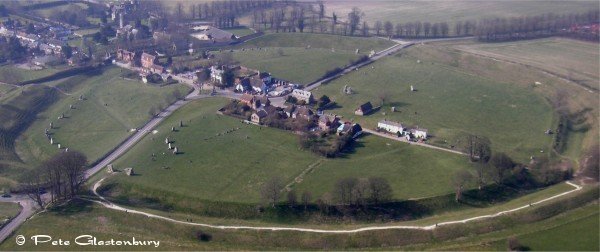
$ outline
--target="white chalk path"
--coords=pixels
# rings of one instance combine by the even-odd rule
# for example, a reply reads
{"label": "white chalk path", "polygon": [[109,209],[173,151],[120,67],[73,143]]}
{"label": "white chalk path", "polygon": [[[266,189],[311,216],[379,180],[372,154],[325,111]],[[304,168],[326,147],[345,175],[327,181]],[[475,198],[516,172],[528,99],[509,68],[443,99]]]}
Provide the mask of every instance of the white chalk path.
{"label": "white chalk path", "polygon": [[105,177],[94,184],[93,189],[94,194],[102,200],[90,200],[110,209],[136,214],[180,224],[205,227],[217,229],[248,230],[277,231],[291,231],[317,233],[355,233],[369,231],[402,229],[425,230],[432,230],[440,226],[464,223],[497,217],[506,214],[518,211],[572,193],[582,189],[582,187],[571,182],[565,182],[575,188],[569,191],[558,194],[538,201],[530,204],[508,210],[498,212],[494,214],[477,216],[470,218],[452,221],[441,222],[433,225],[424,226],[396,225],[374,226],[352,229],[323,229],[305,228],[287,227],[281,226],[277,227],[259,226],[246,226],[224,225],[215,225],[177,220],[167,217],[128,208],[117,205],[109,201],[99,194],[97,190],[101,185]]}

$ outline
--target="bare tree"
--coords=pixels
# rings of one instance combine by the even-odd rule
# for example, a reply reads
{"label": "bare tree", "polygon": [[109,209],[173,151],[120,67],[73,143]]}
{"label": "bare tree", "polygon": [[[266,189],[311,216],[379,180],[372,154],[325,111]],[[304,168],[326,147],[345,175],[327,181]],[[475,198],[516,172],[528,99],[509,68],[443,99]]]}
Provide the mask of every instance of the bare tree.
{"label": "bare tree", "polygon": [[365,21],[364,21],[361,28],[362,28],[362,36],[366,36],[365,37],[369,35],[369,26],[367,22]]}
{"label": "bare tree", "polygon": [[370,189],[370,184],[369,180],[365,178],[360,178],[357,182],[355,186],[353,187],[351,192],[352,196],[352,200],[355,205],[360,206],[365,206],[370,195],[371,195]]}
{"label": "bare tree", "polygon": [[504,180],[508,172],[516,165],[512,159],[507,155],[504,153],[498,153],[494,155],[493,155],[490,161],[492,165],[490,170],[492,171],[492,178],[496,184],[501,184]]}
{"label": "bare tree", "polygon": [[263,200],[264,201],[274,207],[275,205],[279,200],[281,196],[281,192],[284,187],[283,178],[278,176],[275,176],[266,181],[261,188],[261,196]]}
{"label": "bare tree", "polygon": [[381,21],[377,21],[374,26],[374,29],[377,36],[380,36],[380,34],[383,28],[383,25]]}
{"label": "bare tree", "polygon": [[47,182],[42,178],[43,174],[41,168],[36,168],[24,173],[24,184],[22,189],[40,208],[44,209],[44,203],[41,196],[44,189],[44,186]]}
{"label": "bare tree", "polygon": [[352,203],[352,192],[355,186],[358,182],[358,179],[350,177],[348,178],[339,179],[336,183],[334,189],[334,196],[338,203],[348,205]]}
{"label": "bare tree", "polygon": [[384,203],[392,199],[393,191],[389,183],[385,178],[379,177],[369,177],[370,195],[370,199],[372,203],[376,205],[379,204]]}
{"label": "bare tree", "polygon": [[301,196],[301,200],[304,207],[304,210],[307,210],[309,204],[312,198],[312,196],[311,192],[305,191],[304,191]]}
{"label": "bare tree", "polygon": [[297,203],[297,195],[295,191],[294,190],[287,192],[287,202],[290,207],[295,207]]}
{"label": "bare tree", "polygon": [[358,7],[353,7],[351,11],[348,15],[348,19],[350,31],[350,35],[354,35],[355,32],[358,28],[361,19],[364,14]]}
{"label": "bare tree", "polygon": [[386,21],[384,25],[384,29],[387,36],[391,38],[392,37],[393,37],[394,28],[393,24],[389,21]]}
{"label": "bare tree", "polygon": [[452,181],[453,185],[455,189],[455,201],[458,202],[462,199],[462,195],[464,188],[468,186],[471,182],[473,178],[472,174],[466,170],[459,170],[455,175]]}

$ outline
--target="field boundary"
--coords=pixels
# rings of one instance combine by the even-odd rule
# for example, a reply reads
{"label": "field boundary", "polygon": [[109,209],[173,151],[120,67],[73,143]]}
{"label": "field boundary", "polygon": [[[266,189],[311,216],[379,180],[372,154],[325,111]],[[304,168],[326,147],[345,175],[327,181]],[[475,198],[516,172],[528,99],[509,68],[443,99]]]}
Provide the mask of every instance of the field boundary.
{"label": "field boundary", "polygon": [[507,210],[501,211],[493,214],[483,215],[473,217],[459,220],[442,222],[431,225],[422,226],[416,225],[373,226],[354,229],[321,229],[279,226],[280,227],[258,226],[217,225],[177,220],[172,218],[120,206],[113,203],[105,198],[96,191],[102,184],[106,177],[96,182],[93,187],[92,191],[100,200],[85,199],[99,204],[109,209],[146,216],[146,217],[159,219],[179,224],[198,226],[217,229],[247,230],[268,231],[290,231],[316,233],[329,233],[333,234],[352,233],[356,233],[368,231],[405,229],[403,230],[433,230],[439,227],[456,224],[462,224],[479,220],[489,219],[522,210],[581,190],[583,187],[566,180],[566,184],[574,187],[574,189],[551,196],[529,204]]}

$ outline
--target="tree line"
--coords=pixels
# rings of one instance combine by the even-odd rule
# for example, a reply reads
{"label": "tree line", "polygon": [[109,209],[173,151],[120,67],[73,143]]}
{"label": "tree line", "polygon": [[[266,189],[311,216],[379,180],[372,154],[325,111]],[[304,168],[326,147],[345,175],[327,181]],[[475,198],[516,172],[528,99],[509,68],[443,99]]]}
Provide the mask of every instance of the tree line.
{"label": "tree line", "polygon": [[50,195],[50,203],[56,203],[72,199],[79,193],[85,180],[84,174],[88,160],[85,155],[76,151],[71,151],[67,152],[62,152],[53,156],[49,159],[45,161],[38,167],[31,170],[24,174],[23,183],[21,190],[26,194],[43,209],[45,202],[42,195],[48,192]]}

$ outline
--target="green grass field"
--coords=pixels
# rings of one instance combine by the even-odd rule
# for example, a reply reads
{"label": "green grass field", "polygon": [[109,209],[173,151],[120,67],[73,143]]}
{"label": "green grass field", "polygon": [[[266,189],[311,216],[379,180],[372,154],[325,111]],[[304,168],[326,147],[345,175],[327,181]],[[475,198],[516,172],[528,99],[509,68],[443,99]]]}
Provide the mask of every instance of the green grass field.
{"label": "green grass field", "polygon": [[[59,151],[56,144],[60,143],[62,148],[84,152],[92,163],[123,140],[130,134],[129,130],[143,125],[150,117],[148,111],[154,106],[167,104],[166,97],[170,97],[173,91],[177,89],[183,94],[187,93],[188,88],[182,85],[160,87],[144,84],[140,81],[134,81],[124,80],[119,77],[121,69],[114,67],[110,67],[100,74],[91,76],[84,74],[52,82],[48,84],[62,91],[62,99],[39,116],[32,126],[18,139],[16,148],[17,152],[24,161],[34,164]],[[51,120],[57,128],[51,131],[55,144],[51,146],[44,134],[44,129],[48,128]],[[66,118],[61,120],[56,119],[64,112]],[[85,100],[79,100],[80,95],[84,96]],[[69,109],[70,105],[74,105],[74,109]]]}
{"label": "green grass field", "polygon": [[597,44],[568,39],[554,38],[536,40],[504,43],[476,44],[456,45],[455,48],[473,53],[532,66],[574,80],[594,89],[598,89],[598,80],[600,77],[600,55],[598,51],[599,48]]}
{"label": "green grass field", "polygon": [[[461,156],[380,139],[373,136],[368,136],[358,142],[354,151],[339,159],[326,160],[307,151],[299,150],[296,136],[290,132],[244,124],[237,119],[218,115],[214,112],[225,104],[225,99],[211,99],[190,104],[178,111],[158,127],[159,134],[148,136],[115,163],[118,168],[133,167],[141,176],[116,176],[109,179],[120,186],[131,187],[137,193],[146,193],[156,196],[167,193],[186,198],[216,201],[253,203],[259,202],[259,191],[261,184],[272,176],[281,176],[289,183],[312,164],[318,163],[298,185],[298,190],[309,190],[317,197],[333,189],[333,184],[337,179],[352,176],[360,177],[379,176],[387,178],[393,186],[395,198],[402,199],[444,194],[452,191],[449,179],[455,170],[468,167],[466,159]],[[168,151],[164,142],[166,137],[170,138],[183,154],[175,156]],[[179,132],[170,132],[170,127],[178,125],[180,120],[189,126],[181,128]],[[228,129],[238,129],[233,132],[219,136]],[[156,162],[151,160],[151,153],[157,154]],[[421,176],[419,182],[411,178]]]}
{"label": "green grass field", "polygon": [[[417,126],[428,129],[433,137],[430,141],[435,144],[445,146],[461,146],[461,139],[466,133],[487,137],[491,140],[493,150],[506,152],[518,160],[524,162],[531,156],[540,156],[540,149],[547,153],[553,138],[544,134],[544,130],[554,127],[554,117],[551,107],[543,97],[538,95],[529,88],[473,75],[449,64],[424,60],[419,63],[421,53],[428,48],[419,49],[418,46],[409,48],[400,55],[390,57],[358,70],[321,87],[315,92],[317,97],[327,93],[339,106],[330,112],[342,115],[346,119],[362,123],[369,128],[375,128],[379,120],[385,119],[399,121],[406,126]],[[384,107],[368,116],[354,116],[353,111],[361,104],[370,100],[375,106],[381,105],[381,97],[385,98]],[[349,85],[356,94],[350,95],[343,94],[342,90],[345,85]],[[391,112],[391,107],[395,107],[401,112]],[[409,91],[412,84],[417,92]]]}
{"label": "green grass field", "polygon": [[9,83],[13,84],[16,83],[40,78],[59,72],[63,68],[46,68],[39,70],[31,70],[25,69],[10,65],[4,65],[0,67],[0,82]]}
{"label": "green grass field", "polygon": [[591,1],[545,1],[542,3],[535,1],[496,0],[486,1],[473,1],[465,0],[443,1],[422,0],[408,1],[394,1],[378,0],[363,2],[348,0],[326,0],[326,11],[330,17],[332,11],[345,19],[352,7],[359,7],[365,14],[364,19],[368,21],[372,27],[374,22],[379,21],[390,21],[394,23],[401,22],[401,23],[418,21],[425,22],[448,22],[452,24],[457,21],[462,21],[471,20],[476,21],[482,18],[503,17],[519,17],[525,15],[538,15],[550,13],[581,13],[586,12],[591,9],[598,9],[597,2]]}
{"label": "green grass field", "polygon": [[235,36],[240,37],[241,37],[253,34],[254,32],[250,29],[246,27],[242,26],[238,27],[230,28],[224,28],[223,30],[233,33]]}
{"label": "green grass field", "polygon": [[236,51],[232,53],[234,59],[244,66],[250,68],[270,72],[274,77],[300,84],[308,84],[322,77],[327,71],[337,67],[342,67],[348,64],[352,61],[358,59],[359,55],[346,51],[340,51],[332,52],[331,50],[321,49],[287,48],[282,48],[270,47],[260,51],[256,50]]}
{"label": "green grass field", "polygon": [[15,216],[19,213],[20,209],[20,207],[18,204],[14,203],[5,202],[1,202],[0,205],[0,226],[5,225],[6,221]]}
{"label": "green grass field", "polygon": [[279,33],[277,34],[268,34],[248,41],[242,44],[241,47],[294,47],[305,48],[309,46],[312,48],[332,49],[350,51],[353,53],[357,49],[364,53],[368,53],[372,50],[378,51],[392,46],[396,43],[387,40],[376,38],[347,37],[343,36],[322,34],[298,33]]}

